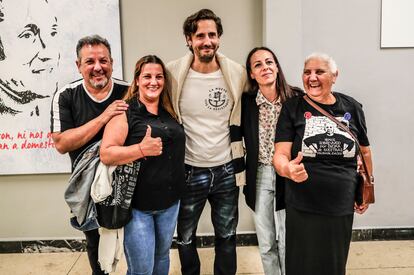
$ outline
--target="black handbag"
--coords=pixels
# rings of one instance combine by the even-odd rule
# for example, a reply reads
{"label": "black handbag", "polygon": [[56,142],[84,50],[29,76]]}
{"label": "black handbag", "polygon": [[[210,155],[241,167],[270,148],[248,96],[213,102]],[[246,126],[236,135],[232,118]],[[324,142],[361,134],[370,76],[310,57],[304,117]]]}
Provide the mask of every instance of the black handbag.
{"label": "black handbag", "polygon": [[[367,204],[371,204],[375,203],[375,199],[373,177],[369,174],[366,163],[361,150],[359,150],[359,155],[363,164],[358,170],[358,179],[356,193],[355,197],[355,201],[357,205]],[[349,129],[349,128],[344,125],[327,112],[321,108],[316,104],[305,94],[303,98],[304,98],[311,106],[337,124],[339,128],[351,135],[360,149],[360,145],[357,138],[355,136]]]}
{"label": "black handbag", "polygon": [[140,167],[140,161],[134,161],[131,163],[117,166],[113,172],[112,189],[112,193],[104,200],[96,204],[97,214],[97,219],[100,226],[109,229],[118,229],[123,227],[130,221],[132,213],[131,204],[132,198],[137,182],[138,174]]}

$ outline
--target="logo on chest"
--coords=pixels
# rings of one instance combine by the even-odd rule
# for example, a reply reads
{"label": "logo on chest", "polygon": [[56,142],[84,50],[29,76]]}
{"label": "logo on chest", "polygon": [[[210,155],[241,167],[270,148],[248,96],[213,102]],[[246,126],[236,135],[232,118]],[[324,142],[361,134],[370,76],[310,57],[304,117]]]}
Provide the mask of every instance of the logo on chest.
{"label": "logo on chest", "polygon": [[229,104],[229,98],[227,90],[224,88],[214,88],[209,90],[208,97],[205,101],[205,105],[208,109],[215,110],[222,110],[228,106]]}

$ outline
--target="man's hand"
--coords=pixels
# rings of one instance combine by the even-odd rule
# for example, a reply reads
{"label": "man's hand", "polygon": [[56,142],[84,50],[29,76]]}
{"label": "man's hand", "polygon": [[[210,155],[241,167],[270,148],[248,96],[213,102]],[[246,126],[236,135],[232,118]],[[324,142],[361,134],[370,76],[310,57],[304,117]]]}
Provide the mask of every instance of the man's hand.
{"label": "man's hand", "polygon": [[287,174],[290,179],[298,183],[305,181],[308,177],[308,175],[304,166],[301,162],[303,158],[303,156],[302,152],[299,152],[296,158],[290,161],[287,165]]}
{"label": "man's hand", "polygon": [[100,116],[101,117],[104,124],[108,123],[111,118],[115,116],[123,113],[128,109],[129,105],[122,100],[116,100],[110,104]]}
{"label": "man's hand", "polygon": [[158,137],[154,138],[151,137],[152,130],[150,126],[148,125],[147,127],[146,134],[143,139],[139,145],[141,150],[144,155],[144,157],[147,156],[158,156],[162,154],[162,143],[161,138]]}
{"label": "man's hand", "polygon": [[55,146],[58,151],[63,154],[69,152],[73,151],[81,147],[91,140],[110,120],[113,117],[117,115],[122,114],[127,110],[129,105],[122,100],[116,100],[109,105],[102,114],[83,125],[76,128],[69,129],[63,132],[57,132],[52,134],[53,141],[55,142]]}

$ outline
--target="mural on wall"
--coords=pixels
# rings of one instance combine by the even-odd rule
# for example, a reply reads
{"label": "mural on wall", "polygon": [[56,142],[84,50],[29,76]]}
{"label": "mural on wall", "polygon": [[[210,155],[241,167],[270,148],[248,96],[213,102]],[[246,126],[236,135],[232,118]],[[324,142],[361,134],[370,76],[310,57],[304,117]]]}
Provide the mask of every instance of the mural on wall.
{"label": "mural on wall", "polygon": [[83,35],[98,34],[108,39],[111,45],[112,54],[114,61],[114,77],[122,79],[122,63],[119,6],[119,0],[91,0],[87,1],[79,0],[64,1],[54,0],[0,0],[0,164],[0,174],[26,174],[70,172],[70,161],[68,156],[57,153],[50,135],[50,108],[53,95],[59,88],[81,77],[75,64],[76,56],[76,43]]}

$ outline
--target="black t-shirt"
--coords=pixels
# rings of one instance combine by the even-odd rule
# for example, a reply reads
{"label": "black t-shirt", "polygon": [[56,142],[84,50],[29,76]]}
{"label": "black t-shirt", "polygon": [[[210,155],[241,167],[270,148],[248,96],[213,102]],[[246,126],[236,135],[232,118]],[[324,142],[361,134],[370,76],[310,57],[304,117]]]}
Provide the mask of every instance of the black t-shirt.
{"label": "black t-shirt", "polygon": [[[304,183],[296,183],[287,179],[286,194],[286,204],[300,210],[327,215],[343,215],[352,214],[357,180],[356,163],[358,149],[352,137],[338,128],[336,124],[308,104],[301,95],[284,102],[277,126],[275,142],[293,142],[291,154],[293,160],[300,150],[304,154],[303,162],[309,177]],[[336,102],[331,105],[317,104],[351,129],[361,145],[369,147],[369,141],[367,137],[365,119],[361,104],[349,96],[334,92]]]}
{"label": "black t-shirt", "polygon": [[[67,130],[79,127],[100,115],[114,101],[122,98],[128,88],[128,84],[122,80],[113,79],[113,86],[107,97],[100,101],[98,101],[86,91],[83,79],[70,83],[55,93],[52,103],[51,116],[51,132],[63,132]],[[104,128],[104,126],[93,138],[80,148],[69,153],[71,159],[72,165],[80,153],[91,144],[102,139]]]}
{"label": "black t-shirt", "polygon": [[125,143],[126,146],[141,142],[145,135],[147,130],[147,125],[150,125],[152,129],[152,137],[160,137],[162,141],[162,154],[158,156],[147,157],[141,160],[141,165],[138,177],[138,181],[134,193],[132,201],[132,207],[142,211],[160,210],[168,208],[182,196],[185,186],[185,168],[184,164],[185,144],[185,136],[183,127],[163,108],[159,105],[159,111],[157,116],[148,112],[144,104],[139,103],[135,97],[129,103],[129,108],[127,112],[128,126],[129,130]]}

